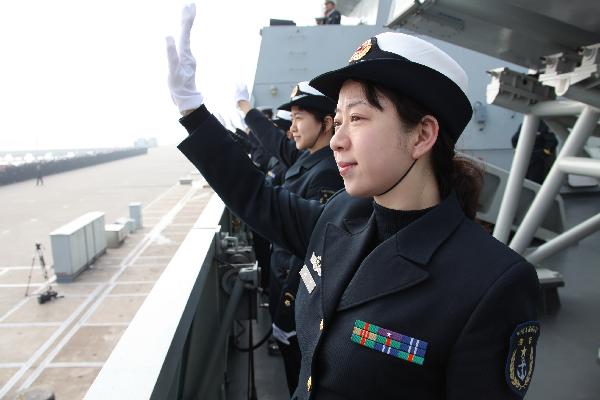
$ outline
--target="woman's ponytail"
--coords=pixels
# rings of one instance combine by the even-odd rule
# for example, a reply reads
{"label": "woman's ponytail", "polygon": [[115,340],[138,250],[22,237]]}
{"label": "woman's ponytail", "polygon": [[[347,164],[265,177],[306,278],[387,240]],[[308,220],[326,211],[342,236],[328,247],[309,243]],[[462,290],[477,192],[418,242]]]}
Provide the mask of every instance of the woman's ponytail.
{"label": "woman's ponytail", "polygon": [[483,170],[469,159],[462,157],[456,155],[453,144],[451,143],[448,135],[440,133],[433,149],[432,159],[434,171],[441,195],[443,199],[453,191],[457,194],[458,199],[462,209],[466,216],[475,220],[478,206],[480,193],[483,185]]}

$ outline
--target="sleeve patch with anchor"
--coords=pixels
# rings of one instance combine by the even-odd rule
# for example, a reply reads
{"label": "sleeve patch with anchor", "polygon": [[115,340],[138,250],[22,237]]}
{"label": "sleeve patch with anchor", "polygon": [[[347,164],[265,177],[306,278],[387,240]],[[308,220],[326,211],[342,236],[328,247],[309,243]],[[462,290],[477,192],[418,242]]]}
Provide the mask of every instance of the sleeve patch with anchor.
{"label": "sleeve patch with anchor", "polygon": [[538,321],[530,321],[518,325],[515,329],[511,336],[507,361],[505,370],[506,380],[510,388],[521,397],[525,395],[530,384],[533,373],[535,362],[535,352],[540,330]]}

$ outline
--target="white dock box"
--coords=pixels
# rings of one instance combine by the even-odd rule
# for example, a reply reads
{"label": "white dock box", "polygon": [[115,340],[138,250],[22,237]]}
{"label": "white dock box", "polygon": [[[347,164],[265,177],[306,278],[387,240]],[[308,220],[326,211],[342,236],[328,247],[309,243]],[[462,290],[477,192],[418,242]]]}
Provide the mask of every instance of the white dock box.
{"label": "white dock box", "polygon": [[54,268],[58,282],[71,282],[87,267],[102,254],[106,251],[106,236],[104,230],[104,213],[100,212],[90,212],[59,228],[50,234],[51,244],[54,263]]}
{"label": "white dock box", "polygon": [[135,222],[135,230],[141,229],[143,227],[142,214],[142,203],[138,202],[131,202],[133,203],[129,203],[129,212],[130,218],[134,220]]}
{"label": "white dock box", "polygon": [[115,223],[116,224],[109,224],[105,225],[105,232],[107,244],[107,248],[118,248],[124,240],[128,233],[128,229],[126,225],[119,224]]}
{"label": "white dock box", "polygon": [[136,230],[135,225],[135,221],[131,218],[121,217],[123,218],[118,218],[115,222],[115,224],[125,225],[126,227],[126,232],[128,235],[132,233],[135,233]]}

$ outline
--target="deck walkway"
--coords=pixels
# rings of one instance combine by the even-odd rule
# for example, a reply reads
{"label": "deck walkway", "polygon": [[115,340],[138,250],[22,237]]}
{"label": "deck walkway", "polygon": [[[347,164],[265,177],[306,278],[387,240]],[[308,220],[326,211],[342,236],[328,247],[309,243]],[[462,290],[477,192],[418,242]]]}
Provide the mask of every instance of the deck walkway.
{"label": "deck walkway", "polygon": [[[177,178],[190,174],[190,163],[174,148],[152,148],[147,155],[46,177],[44,187],[35,187],[33,180],[0,188],[0,398],[11,398],[17,390],[44,384],[53,387],[57,399],[81,399],[84,395],[147,295],[208,201],[213,191],[202,186],[199,175],[192,186],[179,186]],[[52,265],[48,234],[54,229],[88,211],[104,211],[107,224],[128,213],[128,202],[142,201],[144,228],[129,236],[120,248],[110,249],[72,283],[53,286],[62,297],[42,305],[38,304],[35,293],[43,288],[43,276],[37,264],[32,273],[31,297],[24,297],[35,241],[43,242],[48,265]]]}

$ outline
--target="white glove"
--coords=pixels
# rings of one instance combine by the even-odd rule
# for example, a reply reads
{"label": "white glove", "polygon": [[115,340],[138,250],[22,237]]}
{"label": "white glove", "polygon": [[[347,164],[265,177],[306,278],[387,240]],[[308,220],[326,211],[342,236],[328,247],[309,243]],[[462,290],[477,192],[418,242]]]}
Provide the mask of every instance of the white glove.
{"label": "white glove", "polygon": [[296,335],[296,331],[288,332],[282,330],[273,323],[272,326],[272,334],[278,341],[283,343],[287,345],[291,344],[290,343],[288,339]]}
{"label": "white glove", "polygon": [[236,104],[240,101],[244,100],[249,102],[250,98],[249,93],[247,87],[244,83],[238,82],[236,85],[235,91],[235,95],[234,99]]}
{"label": "white glove", "polygon": [[172,98],[180,112],[193,110],[201,106],[203,102],[203,96],[196,90],[195,79],[196,62],[191,52],[190,45],[190,32],[192,27],[196,12],[195,4],[185,5],[182,11],[182,28],[178,54],[173,37],[170,36],[166,38],[167,44],[167,54],[169,65],[169,70],[168,83]]}

